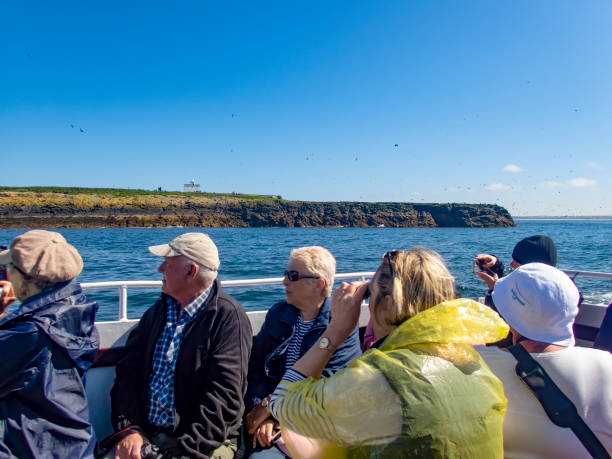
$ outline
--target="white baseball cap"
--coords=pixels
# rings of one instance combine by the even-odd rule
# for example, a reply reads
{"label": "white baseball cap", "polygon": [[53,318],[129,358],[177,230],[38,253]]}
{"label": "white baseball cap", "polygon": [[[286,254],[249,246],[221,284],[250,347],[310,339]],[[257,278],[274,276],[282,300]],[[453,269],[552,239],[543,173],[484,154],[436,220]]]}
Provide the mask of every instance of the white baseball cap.
{"label": "white baseball cap", "polygon": [[521,266],[509,275],[497,281],[492,294],[493,301],[500,314],[510,326],[526,338],[547,343],[568,346],[574,346],[575,342],[572,325],[578,312],[579,292],[572,280],[563,272],[551,266],[541,263],[530,263]]}
{"label": "white baseball cap", "polygon": [[149,251],[155,255],[163,257],[171,257],[183,255],[205,267],[213,271],[217,271],[220,264],[217,247],[207,234],[203,233],[185,233],[173,239],[170,243],[152,246],[148,247]]}

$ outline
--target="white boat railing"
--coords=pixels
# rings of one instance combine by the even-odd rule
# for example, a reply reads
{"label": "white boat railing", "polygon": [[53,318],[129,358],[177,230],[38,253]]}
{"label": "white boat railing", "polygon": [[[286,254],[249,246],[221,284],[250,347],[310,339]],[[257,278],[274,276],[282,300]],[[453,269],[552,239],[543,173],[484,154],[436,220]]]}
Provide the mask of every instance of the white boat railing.
{"label": "white boat railing", "polygon": [[[118,281],[88,282],[80,284],[83,290],[117,289],[119,294],[118,298],[119,302],[119,321],[127,321],[128,288],[161,288],[162,281],[155,281]],[[262,278],[234,280],[222,280],[221,285],[225,288],[282,284],[284,277],[275,277],[273,278]],[[334,275],[336,280],[365,280],[373,277],[374,272],[355,272],[353,273],[343,273]]]}
{"label": "white boat railing", "polygon": [[[160,280],[144,280],[142,281],[118,281],[88,282],[80,284],[84,290],[117,289],[118,293],[119,310],[118,321],[127,321],[128,293],[128,288],[160,288],[162,284]],[[264,278],[233,280],[222,280],[221,284],[224,288],[241,287],[282,284],[284,277],[274,277],[272,278]],[[612,280],[612,273],[590,271],[568,270],[562,270],[572,278],[580,276],[589,278],[608,279]],[[373,278],[374,272],[353,272],[351,273],[340,273],[335,275],[335,280],[364,280]]]}
{"label": "white boat railing", "polygon": [[612,279],[612,273],[600,272],[588,271],[568,270],[564,269],[563,271],[569,276],[573,278],[580,276],[583,277],[595,278],[606,279]]}

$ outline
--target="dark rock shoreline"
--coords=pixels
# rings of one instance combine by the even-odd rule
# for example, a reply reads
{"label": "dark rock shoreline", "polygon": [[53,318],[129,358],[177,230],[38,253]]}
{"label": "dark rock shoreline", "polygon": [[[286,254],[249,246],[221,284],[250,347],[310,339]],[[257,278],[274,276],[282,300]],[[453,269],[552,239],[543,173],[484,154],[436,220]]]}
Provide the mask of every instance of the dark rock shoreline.
{"label": "dark rock shoreline", "polygon": [[3,193],[0,200],[0,228],[60,227],[164,227],[168,226],[205,227],[388,227],[507,227],[515,225],[513,219],[505,208],[496,205],[482,204],[455,204],[378,203],[358,202],[306,202],[277,199],[261,200],[234,199],[228,198],[216,199],[185,196],[136,198],[132,199],[105,197],[92,197],[57,195],[51,197],[25,193]]}

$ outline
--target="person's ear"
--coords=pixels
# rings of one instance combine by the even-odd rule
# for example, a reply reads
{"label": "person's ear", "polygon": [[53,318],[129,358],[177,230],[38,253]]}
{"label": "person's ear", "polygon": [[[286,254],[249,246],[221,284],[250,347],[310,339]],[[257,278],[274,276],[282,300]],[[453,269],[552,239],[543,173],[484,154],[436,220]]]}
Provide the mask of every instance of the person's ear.
{"label": "person's ear", "polygon": [[190,261],[187,273],[187,276],[192,278],[196,276],[198,272],[198,267],[196,263]]}
{"label": "person's ear", "polygon": [[320,289],[322,293],[323,292],[326,286],[326,280],[322,278],[318,278],[320,279],[317,279],[317,285]]}
{"label": "person's ear", "polygon": [[384,302],[384,306],[387,311],[391,309],[393,305],[393,299],[392,295],[388,294],[385,294],[383,297],[382,301]]}

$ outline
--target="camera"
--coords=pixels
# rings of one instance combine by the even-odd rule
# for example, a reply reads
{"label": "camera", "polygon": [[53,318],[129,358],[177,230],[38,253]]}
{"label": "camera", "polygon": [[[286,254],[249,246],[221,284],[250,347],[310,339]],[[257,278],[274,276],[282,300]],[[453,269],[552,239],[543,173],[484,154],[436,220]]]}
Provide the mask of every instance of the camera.
{"label": "camera", "polygon": [[495,273],[491,270],[482,266],[484,262],[483,260],[474,259],[472,265],[472,272],[475,273],[483,272],[491,276],[495,276]]}
{"label": "camera", "polygon": [[476,259],[474,259],[472,265],[472,273],[477,273],[482,271],[480,264],[480,261]]}
{"label": "camera", "polygon": [[[7,274],[6,276],[7,269],[6,271],[6,266],[2,265],[0,265],[0,280],[7,280]],[[4,290],[0,285],[0,300],[4,295]]]}
{"label": "camera", "polygon": [[[8,280],[7,273],[7,265],[0,265],[0,280]],[[4,245],[0,245],[0,251],[3,251],[7,249],[7,246]],[[1,293],[0,291],[0,295],[1,297]]]}

